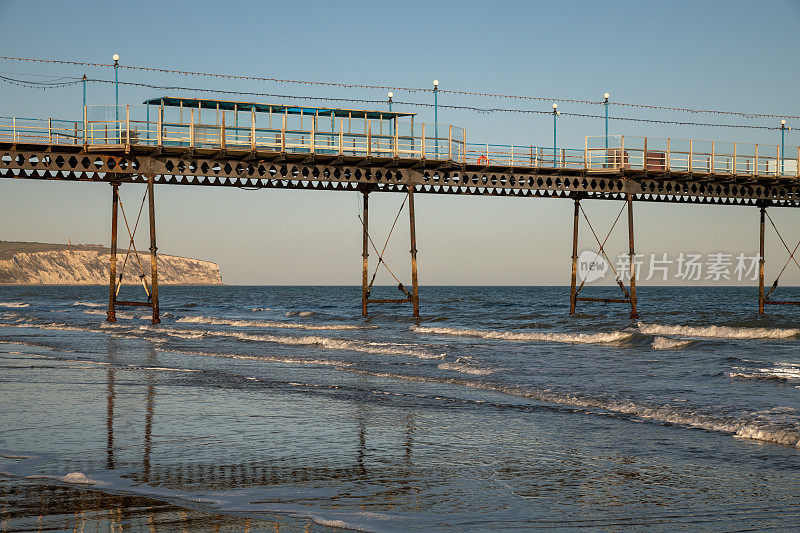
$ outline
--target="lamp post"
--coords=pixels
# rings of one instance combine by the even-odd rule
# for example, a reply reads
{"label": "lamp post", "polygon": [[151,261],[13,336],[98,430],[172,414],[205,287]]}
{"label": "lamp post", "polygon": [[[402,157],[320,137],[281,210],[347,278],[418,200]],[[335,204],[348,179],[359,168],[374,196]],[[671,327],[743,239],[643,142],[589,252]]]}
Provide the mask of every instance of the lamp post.
{"label": "lamp post", "polygon": [[117,129],[119,137],[121,143],[121,127],[119,123],[119,91],[118,72],[119,64],[118,62],[120,57],[118,54],[114,54],[113,57],[114,62],[115,78],[115,118],[117,125]]}
{"label": "lamp post", "polygon": [[434,133],[435,139],[435,151],[438,159],[438,89],[439,81],[434,79],[433,84],[435,116],[435,129]]}
{"label": "lamp post", "polygon": [[782,118],[781,123],[781,145],[780,160],[781,158],[780,167],[780,173],[782,176],[784,169],[784,145],[785,133],[786,129],[791,129],[786,127],[786,120]]}
{"label": "lamp post", "polygon": [[[388,109],[391,114],[392,108],[393,96],[393,92],[388,92]],[[394,120],[390,118],[390,133],[393,137],[394,135]]]}
{"label": "lamp post", "polygon": [[83,98],[83,105],[85,109],[86,103],[86,87],[87,79],[85,74],[84,73],[82,78]]}
{"label": "lamp post", "polygon": [[608,107],[610,94],[606,91],[603,96],[604,96],[605,118],[605,146],[606,152],[608,149]]}
{"label": "lamp post", "polygon": [[553,145],[554,167],[558,166],[557,165],[557,116],[561,113],[558,110],[558,106],[557,102],[552,104],[553,112],[553,119],[554,131],[553,140],[554,138]]}

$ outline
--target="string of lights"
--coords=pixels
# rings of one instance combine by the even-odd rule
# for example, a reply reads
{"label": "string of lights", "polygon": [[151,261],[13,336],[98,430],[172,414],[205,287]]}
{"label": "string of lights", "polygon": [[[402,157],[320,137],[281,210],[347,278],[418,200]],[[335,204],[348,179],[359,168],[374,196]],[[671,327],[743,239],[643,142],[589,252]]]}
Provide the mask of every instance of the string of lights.
{"label": "string of lights", "polygon": [[[117,65],[121,69],[175,75],[192,76],[221,79],[333,87],[355,89],[405,91],[410,93],[433,92],[432,88],[421,88],[322,81],[298,80],[252,76],[179,70],[130,65]],[[609,101],[607,105],[654,110],[736,116],[743,118],[777,118],[800,119],[800,116],[742,112],[710,109],[699,109],[669,106],[653,105]],[[526,101],[573,103],[591,105],[605,105],[605,100],[574,99],[558,97],[554,98],[456,90],[438,89],[438,93],[468,96],[484,97]],[[0,60],[6,61],[29,62],[100,68],[114,68],[114,64],[85,62],[66,60],[0,56]]]}
{"label": "string of lights", "polygon": [[[305,96],[249,91],[234,91],[178,86],[166,86],[147,83],[133,82],[119,82],[120,85],[124,85],[163,90],[188,91],[192,92],[222,94],[242,96],[251,96],[305,100],[355,103],[377,105],[386,105],[386,100],[309,96]],[[665,120],[608,116],[609,120],[688,126],[734,128],[768,130],[779,130],[779,127],[733,124],[724,124]],[[512,113],[546,115],[552,115],[552,111],[525,109],[501,108],[485,108],[469,106],[438,104],[438,108],[486,113]],[[401,101],[396,100],[392,104],[423,108],[434,108],[435,104],[421,102]],[[560,112],[560,116],[566,116],[595,119],[603,119],[605,115],[599,115],[565,112]],[[113,84],[117,82],[111,80],[87,79],[87,82],[107,84]]]}
{"label": "string of lights", "polygon": [[[232,95],[334,102],[340,102],[379,105],[385,104],[386,100],[292,95],[251,91],[235,91],[172,85],[159,85],[150,83],[106,80],[93,78],[86,78],[85,83],[113,84],[161,90]],[[735,124],[726,124],[667,120],[609,116],[608,120],[684,126],[709,127],[769,130],[779,130],[779,127]],[[45,81],[23,80],[0,75],[0,81],[29,88],[45,89],[66,87],[84,82],[83,78],[75,78],[63,77],[57,80]],[[551,115],[552,111],[528,109],[498,108],[486,108],[471,106],[439,104],[438,108],[466,111],[488,114],[493,113],[514,113],[536,115]],[[421,108],[434,108],[435,104],[422,102],[400,101],[394,101],[393,104]],[[560,116],[594,119],[604,119],[604,115],[596,115],[583,113],[559,112]],[[62,81],[70,78],[73,81]]]}

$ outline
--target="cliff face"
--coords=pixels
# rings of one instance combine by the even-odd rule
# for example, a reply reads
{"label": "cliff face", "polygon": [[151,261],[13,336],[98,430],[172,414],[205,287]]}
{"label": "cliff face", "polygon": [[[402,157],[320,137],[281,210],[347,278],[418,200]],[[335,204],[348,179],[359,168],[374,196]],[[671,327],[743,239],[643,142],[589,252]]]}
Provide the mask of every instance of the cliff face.
{"label": "cliff face", "polygon": [[[74,285],[107,284],[109,280],[110,258],[108,249],[98,246],[76,245],[52,245],[37,243],[16,243],[0,241],[0,284],[53,284]],[[174,256],[158,254],[158,274],[159,284],[222,285],[222,280],[218,265],[211,262]],[[138,284],[140,271],[135,255],[131,254],[125,267],[123,283],[130,284]],[[150,257],[148,252],[140,255],[141,265],[148,279],[150,278]],[[117,268],[122,269],[125,249],[118,257]]]}

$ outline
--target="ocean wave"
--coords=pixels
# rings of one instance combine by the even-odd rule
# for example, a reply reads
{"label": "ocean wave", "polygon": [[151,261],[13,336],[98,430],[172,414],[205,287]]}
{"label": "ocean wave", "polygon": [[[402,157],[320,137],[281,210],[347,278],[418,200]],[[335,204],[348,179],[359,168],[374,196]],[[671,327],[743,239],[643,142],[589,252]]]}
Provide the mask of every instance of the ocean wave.
{"label": "ocean wave", "polygon": [[442,358],[444,354],[432,354],[421,349],[409,348],[402,348],[389,343],[370,342],[314,336],[284,336],[231,331],[193,330],[160,326],[155,328],[149,325],[142,325],[140,329],[166,333],[168,335],[183,338],[200,338],[204,336],[210,336],[234,338],[245,341],[266,342],[285,345],[308,346],[332,350],[338,350],[390,355],[404,355],[424,359],[437,359]]}
{"label": "ocean wave", "polygon": [[663,424],[668,424],[728,434],[732,436],[791,446],[800,448],[800,427],[785,427],[767,424],[758,421],[739,419],[721,419],[709,414],[671,405],[653,406],[642,405],[631,401],[612,400],[559,393],[550,389],[540,390],[533,390],[488,382],[456,378],[439,378],[359,370],[353,369],[354,372],[380,377],[401,379],[410,381],[440,383],[458,385],[516,396],[543,402],[576,408],[584,412],[588,409],[599,409],[619,415],[647,420]]}
{"label": "ocean wave", "polygon": [[728,377],[736,379],[745,379],[780,382],[795,381],[800,380],[800,364],[778,362],[769,368],[742,368],[738,367],[734,368],[734,372],[727,373]]}
{"label": "ocean wave", "polygon": [[334,325],[318,325],[273,321],[231,319],[227,319],[214,317],[192,316],[188,316],[179,319],[175,322],[214,325],[221,325],[239,327],[253,327],[272,328],[293,329],[316,330],[351,330],[372,328],[375,326],[364,326],[333,324]]}
{"label": "ocean wave", "polygon": [[523,341],[569,343],[592,344],[601,343],[611,343],[629,339],[634,333],[619,330],[589,334],[573,333],[548,333],[530,332],[520,333],[501,331],[466,329],[443,327],[412,326],[412,330],[421,333],[450,335],[472,337],[487,339],[494,339]]}
{"label": "ocean wave", "polygon": [[440,369],[474,375],[489,375],[497,371],[499,369],[481,367],[473,363],[470,358],[465,357],[461,357],[452,362],[445,362],[441,363],[436,367]]}
{"label": "ocean wave", "polygon": [[29,307],[30,305],[29,303],[25,302],[0,302],[0,307],[11,308],[20,308]]}
{"label": "ocean wave", "polygon": [[676,349],[680,349],[685,347],[693,343],[693,340],[685,339],[673,339],[665,337],[658,336],[654,338],[652,345],[653,349],[660,350]]}
{"label": "ocean wave", "polygon": [[90,302],[77,301],[72,304],[74,306],[79,306],[96,308],[100,308],[105,307],[105,305],[107,304]]}
{"label": "ocean wave", "polygon": [[[186,355],[212,357],[218,357],[230,359],[247,360],[261,361],[291,364],[306,364],[318,366],[351,367],[356,363],[338,360],[309,358],[285,357],[261,355],[257,356],[238,354],[178,350],[168,350],[164,353],[174,353]],[[246,378],[248,379],[255,380],[255,378]]]}
{"label": "ocean wave", "polygon": [[294,316],[307,317],[312,316],[314,313],[310,311],[290,311],[286,313],[287,318],[288,317]]}
{"label": "ocean wave", "polygon": [[268,308],[256,307],[258,308],[252,308],[251,310],[252,312],[269,311],[272,309]]}
{"label": "ocean wave", "polygon": [[800,329],[762,328],[755,328],[720,326],[693,326],[650,324],[639,322],[638,327],[641,333],[653,335],[665,335],[728,339],[786,339],[800,335]]}

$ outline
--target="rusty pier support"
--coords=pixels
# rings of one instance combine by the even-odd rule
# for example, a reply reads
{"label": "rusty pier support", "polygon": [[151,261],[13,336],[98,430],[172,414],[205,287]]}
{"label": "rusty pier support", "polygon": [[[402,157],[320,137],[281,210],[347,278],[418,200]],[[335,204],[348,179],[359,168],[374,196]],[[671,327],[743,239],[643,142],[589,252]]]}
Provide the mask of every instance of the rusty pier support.
{"label": "rusty pier support", "polygon": [[362,316],[368,316],[368,299],[369,295],[368,284],[368,269],[369,247],[368,218],[368,200],[369,190],[362,191],[363,197],[363,213],[362,226],[363,230],[362,249]]}
{"label": "rusty pier support", "polygon": [[578,250],[578,237],[579,225],[580,203],[580,198],[575,196],[574,203],[574,212],[573,235],[571,283],[570,292],[570,307],[569,314],[574,315],[576,310],[577,298],[577,272]]}
{"label": "rusty pier support", "polygon": [[119,191],[119,182],[112,182],[112,202],[111,225],[110,271],[109,304],[107,314],[107,322],[116,322],[115,307],[116,300],[117,252],[117,238]]}
{"label": "rusty pier support", "polygon": [[419,303],[417,260],[417,251],[416,242],[415,221],[414,198],[414,183],[408,185],[409,216],[410,226],[410,241],[412,288],[413,317],[420,318]]}
{"label": "rusty pier support", "polygon": [[143,271],[141,275],[142,284],[147,294],[147,302],[122,300],[116,298],[122,285],[125,267],[132,248],[138,260],[138,254],[133,243],[135,231],[131,232],[125,219],[130,238],[130,245],[122,269],[118,272],[117,263],[118,248],[117,244],[118,222],[118,214],[121,209],[125,218],[125,212],[121,204],[119,194],[119,182],[112,181],[111,245],[110,252],[109,287],[109,299],[107,315],[107,322],[116,322],[116,306],[150,307],[152,311],[152,324],[160,324],[160,315],[158,291],[157,251],[156,238],[154,184],[154,175],[150,174],[147,177],[147,189],[145,194],[149,200],[149,209],[151,278],[149,289]]}
{"label": "rusty pier support", "polygon": [[630,268],[630,272],[631,276],[630,281],[630,289],[629,296],[631,307],[631,319],[637,319],[639,316],[637,310],[636,281],[636,270],[635,257],[634,234],[633,201],[630,191],[627,195],[628,219],[629,246]]}
{"label": "rusty pier support", "polygon": [[151,172],[147,177],[148,181],[149,221],[150,237],[151,267],[151,286],[150,301],[152,308],[152,324],[160,324],[160,318],[158,292],[157,263],[157,253],[156,236],[155,213],[154,184],[154,177]]}

